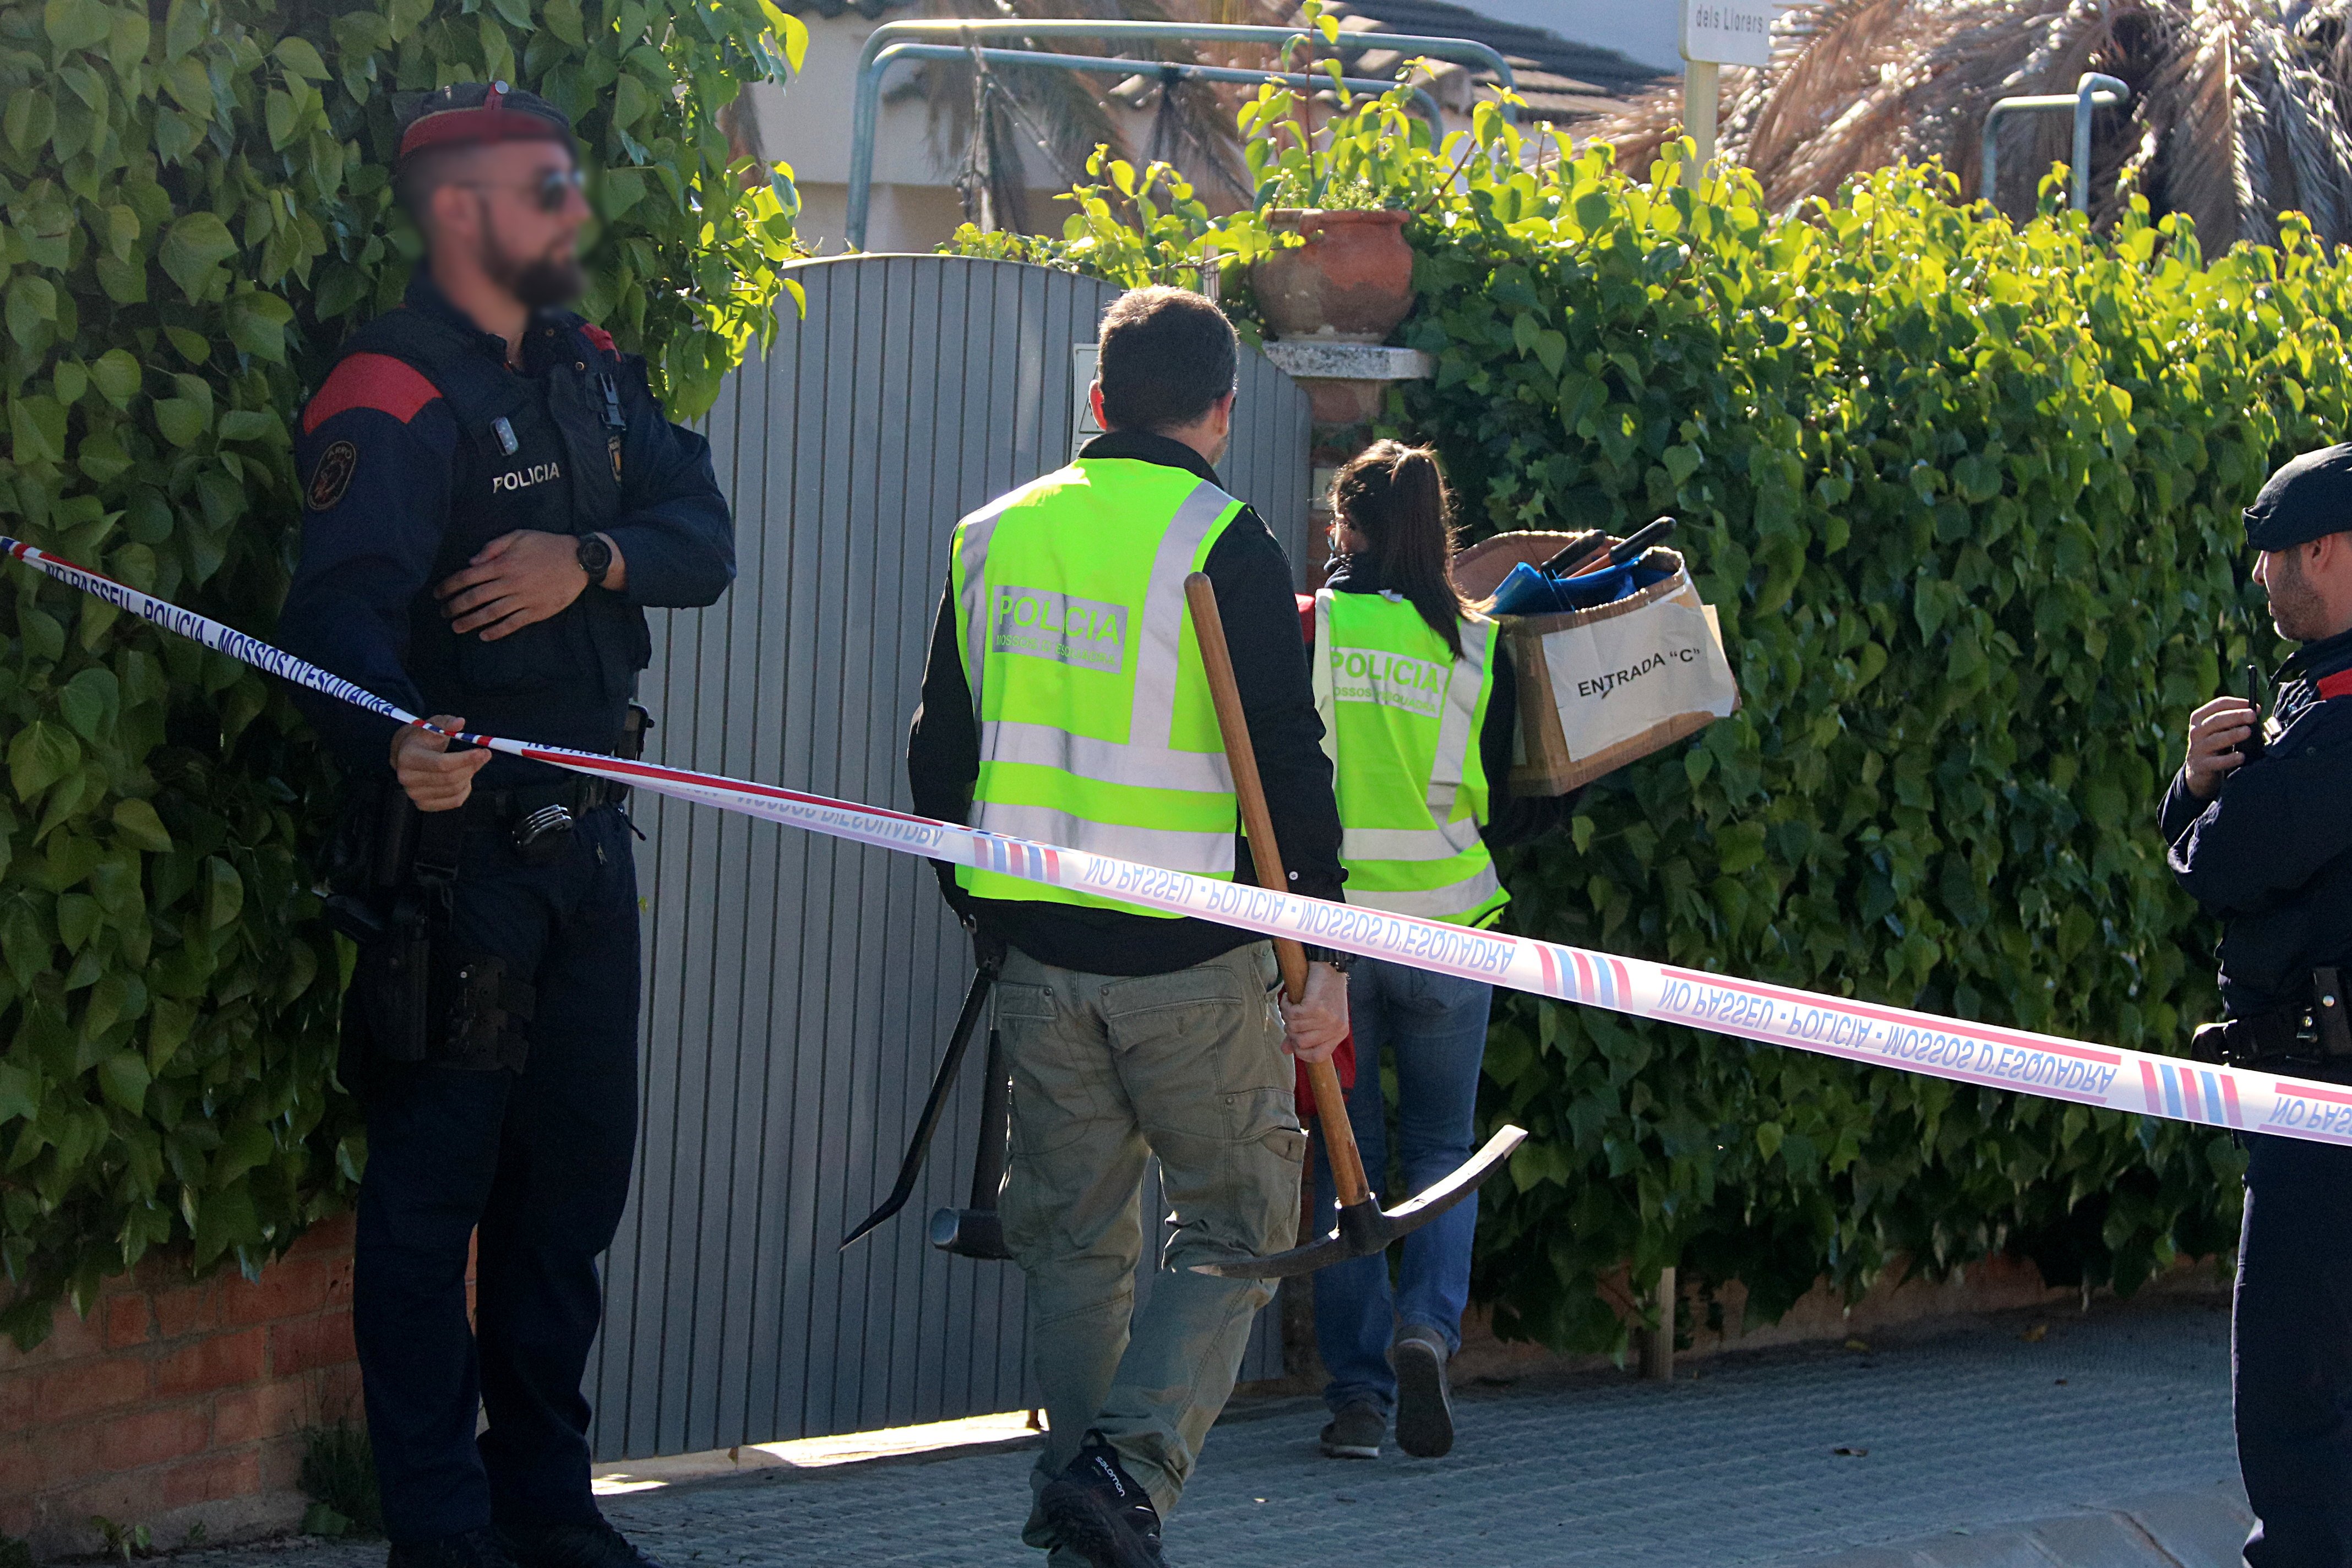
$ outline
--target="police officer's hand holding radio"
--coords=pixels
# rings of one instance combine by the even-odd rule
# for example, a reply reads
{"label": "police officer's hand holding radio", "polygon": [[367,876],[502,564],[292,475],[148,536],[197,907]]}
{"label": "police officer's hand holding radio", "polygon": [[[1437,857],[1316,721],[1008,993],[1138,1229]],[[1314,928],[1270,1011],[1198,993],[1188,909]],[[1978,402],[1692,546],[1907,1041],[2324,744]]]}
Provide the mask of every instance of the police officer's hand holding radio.
{"label": "police officer's hand holding radio", "polygon": [[[631,700],[651,649],[645,606],[709,605],[733,577],[732,524],[703,439],[663,416],[640,361],[562,305],[584,287],[573,247],[589,213],[568,121],[533,95],[479,82],[440,89],[407,108],[395,181],[426,247],[403,305],[360,328],[302,413],[296,448],[306,503],[302,552],[279,628],[285,647],[430,721],[405,728],[333,700],[305,699],[306,711],[337,754],[349,798],[328,863],[329,911],[357,947],[341,1075],[366,1107],[370,1150],[358,1215],[354,1323],[394,1568],[636,1568],[647,1560],[603,1521],[591,1497],[582,1374],[600,1315],[595,1258],[609,1244],[625,1200],[635,1134],[639,945],[631,831],[617,786],[449,740],[462,730],[636,756],[651,720]],[[479,1236],[472,1321],[465,1287],[469,1240]]]}
{"label": "police officer's hand holding radio", "polygon": [[[2225,1019],[2197,1029],[2192,1054],[2275,1073],[2352,1083],[2352,1034],[2340,980],[2352,967],[2352,444],[2305,455],[2273,474],[2245,518],[2276,634],[2301,646],[2284,667],[2273,712],[2262,713],[2259,674],[2249,670],[2247,695],[2217,697],[2190,714],[2185,761],[2164,801],[2162,821],[2175,877],[2223,925],[2220,976]],[[2250,1568],[2343,1568],[2352,1556],[2352,1150],[2251,1133],[2234,1325],[2234,1397],[2241,1469],[2258,1523],[2243,1552]]]}

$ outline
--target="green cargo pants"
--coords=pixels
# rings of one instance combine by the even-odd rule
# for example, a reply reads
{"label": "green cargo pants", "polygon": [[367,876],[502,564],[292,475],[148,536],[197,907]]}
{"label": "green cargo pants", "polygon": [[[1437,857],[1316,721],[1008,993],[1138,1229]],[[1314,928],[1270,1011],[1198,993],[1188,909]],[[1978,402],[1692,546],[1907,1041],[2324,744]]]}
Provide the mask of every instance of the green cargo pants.
{"label": "green cargo pants", "polygon": [[[1307,1137],[1295,1115],[1293,1066],[1282,1050],[1272,948],[1261,941],[1185,970],[1149,976],[1110,976],[1054,968],[1013,950],[996,990],[996,1017],[1013,1081],[1012,1146],[1002,1210],[1008,1248],[1026,1276],[1031,1362],[1049,1415],[1050,1438],[1032,1478],[1038,1490],[1072,1460],[1088,1429],[1101,1431],[1163,1516],[1173,1508],[1195,1464],[1205,1434],[1233,1390],[1255,1311],[1272,1298],[1271,1281],[1232,1280],[1190,1272],[1192,1264],[1265,1255],[1295,1244]],[[1148,1153],[1159,1156],[1166,1196],[1178,1222],[1142,1312],[1134,1312],[1135,1277],[1143,1235],[1139,1192]],[[1047,1545],[1034,1514],[1024,1540]]]}

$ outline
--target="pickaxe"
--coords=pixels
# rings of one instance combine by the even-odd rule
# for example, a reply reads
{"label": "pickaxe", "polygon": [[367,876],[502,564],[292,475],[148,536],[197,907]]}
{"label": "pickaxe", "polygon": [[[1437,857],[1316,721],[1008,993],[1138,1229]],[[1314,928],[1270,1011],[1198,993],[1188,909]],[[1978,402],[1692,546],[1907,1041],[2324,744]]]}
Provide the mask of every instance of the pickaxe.
{"label": "pickaxe", "polygon": [[[1328,1059],[1307,1065],[1339,1203],[1337,1227],[1328,1237],[1261,1258],[1192,1266],[1195,1271],[1229,1278],[1283,1278],[1302,1275],[1346,1259],[1380,1254],[1391,1243],[1433,1220],[1473,1192],[1528,1136],[1523,1129],[1507,1125],[1498,1130],[1467,1163],[1392,1211],[1381,1211],[1370,1194],[1338,1075]],[[1206,574],[1194,573],[1186,581],[1186,594],[1260,887],[1279,889],[1288,887],[1242,708],[1213,587]],[[1295,1005],[1305,996],[1307,961],[1299,942],[1277,936],[1273,942],[1286,992]],[[1377,1065],[1359,1063],[1359,1071],[1377,1070]]]}
{"label": "pickaxe", "polygon": [[[994,1199],[1003,1179],[1007,1101],[1004,1063],[992,1030],[986,1059],[990,1079],[983,1089],[982,1142],[976,1159],[971,1210],[940,1209],[930,1222],[930,1239],[935,1247],[976,1258],[1005,1258]],[[892,1191],[878,1208],[843,1239],[840,1248],[846,1249],[899,1212],[910,1198],[961,1063],[1003,965],[1002,950],[983,955],[931,1086]]]}

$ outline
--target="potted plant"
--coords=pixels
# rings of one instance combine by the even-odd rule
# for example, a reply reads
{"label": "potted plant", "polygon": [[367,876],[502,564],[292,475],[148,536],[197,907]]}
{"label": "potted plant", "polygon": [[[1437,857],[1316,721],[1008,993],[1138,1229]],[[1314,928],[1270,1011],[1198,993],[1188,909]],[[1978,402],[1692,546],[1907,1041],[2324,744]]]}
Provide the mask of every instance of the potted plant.
{"label": "potted plant", "polygon": [[1241,112],[1240,126],[1256,191],[1255,205],[1227,226],[1235,252],[1247,261],[1263,319],[1272,335],[1282,340],[1371,343],[1383,342],[1411,310],[1412,254],[1402,233],[1412,214],[1390,204],[1402,194],[1386,166],[1416,130],[1402,90],[1360,104],[1313,133],[1299,128],[1297,94],[1269,83]]}

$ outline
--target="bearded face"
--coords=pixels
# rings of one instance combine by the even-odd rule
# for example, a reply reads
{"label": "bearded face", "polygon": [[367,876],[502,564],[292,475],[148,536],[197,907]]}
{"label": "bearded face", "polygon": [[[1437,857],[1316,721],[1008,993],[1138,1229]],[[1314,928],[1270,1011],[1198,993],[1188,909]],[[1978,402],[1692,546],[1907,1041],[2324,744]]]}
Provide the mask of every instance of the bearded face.
{"label": "bearded face", "polygon": [[2276,633],[2284,639],[2300,642],[2315,640],[2328,634],[2325,600],[2305,574],[2301,546],[2291,546],[2284,550],[2264,553],[2262,563],[2262,578]]}

